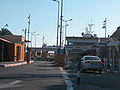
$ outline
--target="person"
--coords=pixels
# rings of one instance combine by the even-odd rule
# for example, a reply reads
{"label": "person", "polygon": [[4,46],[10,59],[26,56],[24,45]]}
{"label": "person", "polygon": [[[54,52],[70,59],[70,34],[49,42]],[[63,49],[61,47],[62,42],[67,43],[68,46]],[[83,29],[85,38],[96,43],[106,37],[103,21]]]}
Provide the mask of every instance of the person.
{"label": "person", "polygon": [[30,60],[29,59],[29,50],[27,45],[27,64],[28,64]]}

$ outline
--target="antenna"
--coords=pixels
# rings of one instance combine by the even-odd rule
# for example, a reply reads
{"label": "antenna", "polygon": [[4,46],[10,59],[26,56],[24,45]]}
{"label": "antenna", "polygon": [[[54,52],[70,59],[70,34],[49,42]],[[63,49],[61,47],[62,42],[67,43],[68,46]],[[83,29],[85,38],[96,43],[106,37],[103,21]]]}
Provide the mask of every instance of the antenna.
{"label": "antenna", "polygon": [[45,42],[45,38],[43,34],[42,44],[43,43],[44,45]]}
{"label": "antenna", "polygon": [[89,26],[89,33],[91,34],[95,31],[92,31],[92,26],[93,28],[94,24],[92,24],[92,17],[91,19],[91,23],[87,25]]}

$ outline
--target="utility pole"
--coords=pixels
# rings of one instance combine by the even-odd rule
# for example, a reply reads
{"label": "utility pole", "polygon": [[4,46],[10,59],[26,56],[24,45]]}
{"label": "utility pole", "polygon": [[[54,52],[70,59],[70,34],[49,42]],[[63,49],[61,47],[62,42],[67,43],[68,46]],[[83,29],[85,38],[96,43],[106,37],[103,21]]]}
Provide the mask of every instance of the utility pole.
{"label": "utility pole", "polygon": [[69,21],[72,21],[74,19],[71,19],[67,20],[63,20],[65,23],[65,46],[66,44],[66,40],[67,30],[67,26],[68,26],[70,25],[66,23]]}
{"label": "utility pole", "polygon": [[61,19],[60,26],[60,49],[62,46],[62,22],[63,18],[62,20],[63,16],[63,0],[61,0],[61,16],[60,21]]}
{"label": "utility pole", "polygon": [[27,63],[31,62],[30,61],[30,56],[29,47],[28,49],[29,45],[29,39],[30,27],[30,18],[31,14],[29,14],[28,19],[28,38],[27,51]]}
{"label": "utility pole", "polygon": [[26,39],[26,33],[27,29],[25,27],[25,41]]}
{"label": "utility pole", "polygon": [[105,17],[105,20],[103,22],[103,27],[101,28],[105,29],[105,57],[104,55],[105,61],[105,70],[107,67],[107,54],[106,56],[107,52],[106,49],[107,51],[106,47],[107,43],[106,42],[106,29],[107,19]]}
{"label": "utility pole", "polygon": [[57,37],[56,46],[58,46],[58,41],[59,29],[59,16],[60,6],[60,2],[57,0],[52,0],[58,3],[58,12],[57,25]]}
{"label": "utility pole", "polygon": [[[31,21],[30,23],[31,15],[32,14],[29,14],[28,19],[28,40],[29,42],[29,38],[30,30],[30,25]],[[29,47],[29,44],[28,45]]]}

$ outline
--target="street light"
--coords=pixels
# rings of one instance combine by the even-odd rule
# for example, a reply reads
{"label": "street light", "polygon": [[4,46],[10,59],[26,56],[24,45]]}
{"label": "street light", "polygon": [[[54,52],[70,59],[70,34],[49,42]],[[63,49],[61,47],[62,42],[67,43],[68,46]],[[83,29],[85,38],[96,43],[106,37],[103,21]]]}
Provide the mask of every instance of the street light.
{"label": "street light", "polygon": [[52,0],[58,3],[58,13],[57,26],[57,37],[56,46],[58,46],[58,40],[59,28],[59,15],[60,3],[58,0]]}
{"label": "street light", "polygon": [[32,46],[32,35],[36,34],[35,33],[35,31],[31,33],[31,48]]}
{"label": "street light", "polygon": [[65,46],[66,44],[66,38],[67,30],[67,26],[68,26],[70,25],[66,23],[69,21],[72,21],[74,19],[71,19],[67,20],[63,20],[65,23]]}
{"label": "street light", "polygon": [[36,47],[36,39],[37,35],[38,35],[40,34],[35,34],[35,49]]}
{"label": "street light", "polygon": [[[31,14],[29,14],[28,19],[28,40],[29,42],[29,38],[30,28],[31,20],[30,22],[31,16]],[[29,46],[29,45],[30,44],[26,45]]]}
{"label": "street light", "polygon": [[63,0],[61,0],[61,16],[60,21],[61,19],[60,24],[60,49],[62,45],[61,46],[62,38],[61,40],[62,34],[62,22],[63,18],[62,20],[63,16]]}

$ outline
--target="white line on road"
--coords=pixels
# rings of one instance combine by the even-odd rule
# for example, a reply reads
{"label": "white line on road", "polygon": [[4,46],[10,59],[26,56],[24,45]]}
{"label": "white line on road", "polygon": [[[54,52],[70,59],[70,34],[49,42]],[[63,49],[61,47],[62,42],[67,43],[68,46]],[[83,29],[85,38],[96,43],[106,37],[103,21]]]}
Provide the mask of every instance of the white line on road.
{"label": "white line on road", "polygon": [[21,80],[18,80],[14,81],[10,83],[7,84],[13,85],[21,82],[23,82]]}
{"label": "white line on road", "polygon": [[20,85],[14,85],[23,81],[19,80],[17,80],[6,84],[0,84],[0,89],[8,88],[15,87],[20,87]]}
{"label": "white line on road", "polygon": [[72,81],[70,79],[67,74],[69,74],[65,71],[64,71],[62,67],[59,67],[63,75],[63,77],[65,80],[65,82],[67,86],[67,90],[74,90]]}

